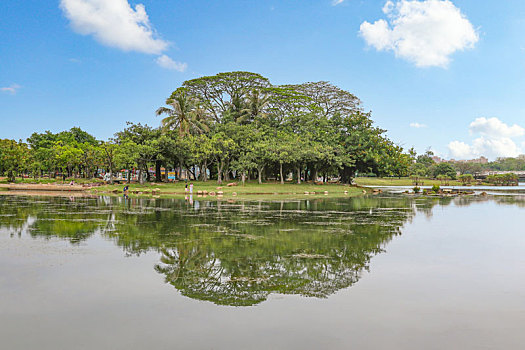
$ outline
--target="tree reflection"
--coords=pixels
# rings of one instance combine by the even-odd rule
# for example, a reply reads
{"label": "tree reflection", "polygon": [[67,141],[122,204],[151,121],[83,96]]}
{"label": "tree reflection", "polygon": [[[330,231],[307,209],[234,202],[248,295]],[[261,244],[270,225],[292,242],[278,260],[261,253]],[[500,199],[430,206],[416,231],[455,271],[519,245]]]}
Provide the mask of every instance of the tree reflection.
{"label": "tree reflection", "polygon": [[159,200],[113,197],[84,198],[73,201],[61,198],[0,197],[0,228],[13,232],[25,231],[33,237],[58,238],[77,244],[97,233],[113,241],[129,255],[138,255],[150,251],[158,251],[161,259],[154,269],[164,276],[166,282],[188,297],[224,305],[244,306],[257,304],[267,299],[271,293],[293,294],[311,297],[324,298],[357,282],[364,271],[368,271],[371,258],[382,252],[389,241],[401,232],[401,227],[419,211],[429,215],[435,205],[450,205],[451,199],[422,201],[402,196],[366,197],[339,199],[318,199],[287,201],[207,201]]}

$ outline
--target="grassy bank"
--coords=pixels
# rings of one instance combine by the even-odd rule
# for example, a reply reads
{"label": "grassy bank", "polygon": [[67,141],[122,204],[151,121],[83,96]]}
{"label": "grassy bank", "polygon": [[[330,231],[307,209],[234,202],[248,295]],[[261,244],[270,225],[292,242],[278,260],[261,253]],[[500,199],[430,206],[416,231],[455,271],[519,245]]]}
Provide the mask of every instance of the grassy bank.
{"label": "grassy bank", "polygon": [[[255,197],[260,198],[265,197],[293,198],[300,197],[304,197],[307,191],[309,195],[324,196],[355,196],[363,193],[363,189],[353,186],[333,184],[318,185],[305,183],[301,184],[297,184],[287,183],[283,184],[277,183],[267,183],[259,184],[256,182],[247,182],[244,187],[240,183],[236,186],[219,185],[214,181],[206,182],[194,182],[193,196],[197,196],[199,191],[208,192],[208,197],[213,191],[216,195],[220,190],[224,197]],[[155,195],[175,197],[185,197],[185,182],[179,182],[177,183],[148,183],[143,185],[137,184],[130,184],[130,195]],[[122,193],[123,185],[106,185],[97,187],[92,190],[95,193]]]}
{"label": "grassy bank", "polygon": [[[14,183],[17,184],[69,184],[72,180],[77,184],[86,184],[99,183],[103,183],[103,181],[99,179],[94,179],[72,178],[67,178],[65,181],[61,178],[36,178],[38,179],[32,178],[25,178],[17,177]],[[9,183],[6,177],[0,177],[0,184],[7,184]]]}

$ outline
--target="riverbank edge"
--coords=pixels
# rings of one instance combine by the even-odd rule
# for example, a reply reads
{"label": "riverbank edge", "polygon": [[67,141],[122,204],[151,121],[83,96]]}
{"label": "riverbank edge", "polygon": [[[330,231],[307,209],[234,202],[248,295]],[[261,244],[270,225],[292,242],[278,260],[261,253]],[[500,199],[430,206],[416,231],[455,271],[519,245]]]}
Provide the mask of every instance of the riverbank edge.
{"label": "riverbank edge", "polygon": [[[264,184],[255,186],[257,190],[253,191],[241,186],[230,187],[207,184],[206,190],[193,190],[193,198],[227,198],[282,199],[295,199],[311,197],[320,198],[329,198],[354,197],[373,193],[373,189],[354,185],[326,184],[322,185],[306,184],[299,185],[293,184]],[[123,185],[107,185],[94,187],[45,184],[41,185],[19,184],[0,184],[0,191],[15,195],[16,194],[26,195],[30,194],[52,196],[66,196],[70,195],[79,196],[96,196],[105,195],[118,196],[123,195]],[[129,189],[128,195],[132,196],[162,198],[184,198],[190,196],[188,192],[177,190],[173,187],[163,188],[163,184],[153,183],[144,185],[132,184]],[[279,186],[286,186],[285,189]]]}

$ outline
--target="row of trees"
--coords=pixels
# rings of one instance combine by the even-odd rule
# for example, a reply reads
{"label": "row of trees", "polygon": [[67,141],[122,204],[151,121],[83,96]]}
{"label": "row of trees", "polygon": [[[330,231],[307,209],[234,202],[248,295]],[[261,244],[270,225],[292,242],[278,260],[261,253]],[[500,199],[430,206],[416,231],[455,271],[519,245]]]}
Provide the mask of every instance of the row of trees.
{"label": "row of trees", "polygon": [[525,171],[525,155],[521,155],[512,159],[511,157],[505,158],[499,158],[492,162],[491,162],[484,166],[485,170],[500,171]]}
{"label": "row of trees", "polygon": [[206,181],[211,177],[219,182],[235,178],[243,181],[250,178],[262,181],[271,177],[284,182],[292,173],[294,181],[313,180],[335,178],[347,183],[359,172],[367,173],[372,172],[380,176],[407,176],[415,154],[405,152],[385,136],[385,131],[374,126],[370,114],[363,111],[360,100],[352,94],[326,82],[274,86],[266,78],[258,74],[247,72],[230,72],[186,81],[168,97],[165,107],[158,108],[156,114],[163,117],[159,128],[130,123],[109,141],[100,141],[78,128],[56,134],[49,132],[33,134],[26,142],[3,139],[0,145],[0,172],[12,176],[23,173],[39,176],[47,174],[65,173],[69,176],[97,177],[100,169],[110,172],[123,169],[138,169],[140,181],[150,180],[147,168],[155,166],[158,181],[166,180],[159,177],[161,167],[186,170],[190,177]]}
{"label": "row of trees", "polygon": [[455,180],[457,176],[458,171],[453,164],[449,163],[441,163],[437,164],[433,159],[433,155],[434,155],[432,151],[428,151],[423,154],[415,157],[415,161],[411,164],[409,168],[409,172],[412,177],[431,177],[437,179],[450,179]]}
{"label": "row of trees", "polygon": [[509,186],[512,185],[517,185],[519,181],[519,176],[513,173],[507,173],[505,174],[494,174],[487,176],[487,177],[486,181],[492,184],[499,185]]}
{"label": "row of trees", "polygon": [[34,133],[28,138],[27,142],[10,140],[0,140],[0,174],[6,175],[11,182],[17,175],[26,174],[38,177],[45,175],[53,178],[59,173],[69,177],[71,176],[91,178],[97,176],[100,169],[112,169],[114,154],[112,154],[116,146],[113,142],[103,142],[79,128],[72,128],[71,130],[58,133],[52,133],[48,131],[44,133]]}

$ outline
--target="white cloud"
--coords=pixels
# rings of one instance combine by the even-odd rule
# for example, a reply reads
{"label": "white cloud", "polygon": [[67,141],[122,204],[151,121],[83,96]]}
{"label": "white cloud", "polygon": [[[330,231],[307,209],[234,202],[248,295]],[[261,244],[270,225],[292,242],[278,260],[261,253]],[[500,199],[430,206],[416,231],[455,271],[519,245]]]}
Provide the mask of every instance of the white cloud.
{"label": "white cloud", "polygon": [[[155,60],[161,67],[182,72],[186,70],[188,64],[176,62],[164,54],[169,45],[167,41],[160,39],[152,28],[147,14],[144,5],[138,3],[133,9],[127,0],[60,0],[60,6],[66,17],[70,20],[72,28],[79,34],[92,36],[99,42],[107,46],[114,47],[124,51],[133,51],[161,55]],[[70,59],[71,62],[80,63],[78,59]]]}
{"label": "white cloud", "polygon": [[344,2],[346,0],[333,0],[332,2],[332,6],[336,6]]}
{"label": "white cloud", "polygon": [[388,20],[381,19],[373,23],[363,22],[360,28],[360,34],[368,44],[380,51],[393,51],[396,56],[414,63],[419,67],[428,67],[432,66],[445,67],[450,63],[450,56],[457,51],[473,48],[479,39],[478,34],[470,22],[461,11],[450,0],[399,0],[395,2],[388,0],[383,9]]}
{"label": "white cloud", "polygon": [[522,127],[516,124],[509,126],[497,118],[486,118],[482,117],[474,120],[470,125],[469,129],[471,133],[478,133],[492,137],[517,137],[525,135],[525,129]]}
{"label": "white cloud", "polygon": [[105,45],[127,51],[135,51],[150,54],[160,54],[167,49],[169,43],[156,37],[155,33],[151,27],[144,5],[139,4],[132,8],[127,0],[60,0],[60,6],[65,15],[70,21],[73,29],[78,33],[84,35],[92,35],[96,40]]}
{"label": "white cloud", "polygon": [[416,122],[412,123],[410,123],[410,127],[415,128],[426,128],[427,126],[427,125]]}
{"label": "white cloud", "polygon": [[525,128],[515,124],[511,126],[507,125],[497,118],[478,118],[469,125],[469,132],[472,134],[480,134],[478,138],[474,139],[471,145],[461,141],[453,141],[449,143],[448,147],[452,157],[458,159],[465,159],[476,158],[481,156],[485,156],[491,159],[499,157],[515,157],[521,154],[522,150],[516,143],[514,139],[525,135]]}
{"label": "white cloud", "polygon": [[13,84],[7,87],[2,87],[1,86],[0,91],[12,94],[16,94],[17,92],[21,87],[21,86],[17,84]]}
{"label": "white cloud", "polygon": [[166,55],[162,55],[156,59],[156,63],[160,66],[167,69],[171,70],[175,70],[180,72],[184,72],[187,68],[187,64],[185,63],[177,62],[173,60],[168,56]]}

